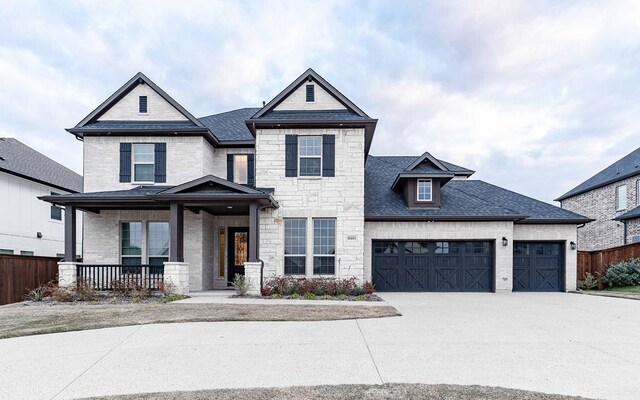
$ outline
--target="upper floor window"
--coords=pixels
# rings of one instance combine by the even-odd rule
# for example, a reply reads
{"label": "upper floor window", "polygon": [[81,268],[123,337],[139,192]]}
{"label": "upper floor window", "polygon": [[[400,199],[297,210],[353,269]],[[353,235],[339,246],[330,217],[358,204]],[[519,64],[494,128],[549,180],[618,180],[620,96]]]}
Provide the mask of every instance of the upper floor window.
{"label": "upper floor window", "polygon": [[626,185],[622,185],[617,187],[616,188],[616,196],[615,200],[616,204],[616,211],[618,211],[623,210],[627,208],[627,187]]}
{"label": "upper floor window", "polygon": [[139,113],[147,113],[148,111],[148,103],[147,96],[139,96]]}
{"label": "upper floor window", "polygon": [[133,178],[134,182],[154,182],[155,169],[154,160],[155,157],[154,144],[133,144],[132,148],[133,152],[133,170],[134,176]]}
{"label": "upper floor window", "polygon": [[248,184],[248,157],[245,153],[245,155],[235,155],[234,158],[233,169],[234,167],[233,178],[233,182],[240,184]]}
{"label": "upper floor window", "polygon": [[299,167],[299,176],[322,176],[322,136],[299,136],[298,141]]}
{"label": "upper floor window", "polygon": [[432,181],[429,179],[419,179],[417,182],[417,201],[432,201]]}
{"label": "upper floor window", "polygon": [[[51,219],[61,221],[62,219],[62,207],[60,207],[54,204],[52,204],[50,208],[50,217]],[[56,195],[59,193],[51,192],[51,195]]]}
{"label": "upper floor window", "polygon": [[309,84],[307,85],[306,86],[306,102],[315,102],[315,93],[314,86],[313,84]]}

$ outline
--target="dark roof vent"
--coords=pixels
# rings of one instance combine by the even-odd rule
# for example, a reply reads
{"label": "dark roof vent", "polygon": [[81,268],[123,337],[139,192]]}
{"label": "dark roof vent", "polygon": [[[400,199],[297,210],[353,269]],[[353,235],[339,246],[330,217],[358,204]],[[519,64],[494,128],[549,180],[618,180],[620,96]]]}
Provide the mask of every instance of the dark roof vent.
{"label": "dark roof vent", "polygon": [[0,157],[0,161],[5,161],[5,158],[1,156]]}

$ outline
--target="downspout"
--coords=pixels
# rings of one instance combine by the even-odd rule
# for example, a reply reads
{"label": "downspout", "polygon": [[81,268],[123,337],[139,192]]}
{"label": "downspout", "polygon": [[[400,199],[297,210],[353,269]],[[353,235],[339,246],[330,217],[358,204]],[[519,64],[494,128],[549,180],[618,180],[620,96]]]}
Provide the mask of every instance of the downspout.
{"label": "downspout", "polygon": [[627,220],[623,221],[622,220],[623,226],[623,244],[626,245],[627,243],[627,239],[628,229],[626,221]]}

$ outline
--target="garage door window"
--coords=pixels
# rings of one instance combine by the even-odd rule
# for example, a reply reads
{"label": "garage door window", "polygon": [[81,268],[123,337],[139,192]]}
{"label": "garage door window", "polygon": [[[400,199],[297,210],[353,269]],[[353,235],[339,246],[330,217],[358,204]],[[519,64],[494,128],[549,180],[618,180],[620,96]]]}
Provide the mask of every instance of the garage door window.
{"label": "garage door window", "polygon": [[285,219],[285,240],[284,263],[285,274],[296,274],[305,275],[306,257],[306,219]]}
{"label": "garage door window", "polygon": [[426,254],[429,252],[428,249],[428,243],[426,242],[407,242],[404,249],[406,254]]}
{"label": "garage door window", "polygon": [[489,254],[490,252],[490,244],[486,242],[467,242],[465,252],[468,254]]}
{"label": "garage door window", "polygon": [[335,241],[336,219],[313,219],[314,231],[314,249],[313,266],[314,274],[319,275],[331,275],[335,274]]}
{"label": "garage door window", "polygon": [[375,242],[374,245],[374,252],[377,254],[397,254],[398,252],[398,243],[396,242]]}

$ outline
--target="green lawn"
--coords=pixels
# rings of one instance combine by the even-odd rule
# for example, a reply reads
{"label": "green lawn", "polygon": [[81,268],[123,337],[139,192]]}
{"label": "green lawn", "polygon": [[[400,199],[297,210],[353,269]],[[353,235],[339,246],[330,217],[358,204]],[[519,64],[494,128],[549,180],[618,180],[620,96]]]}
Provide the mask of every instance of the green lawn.
{"label": "green lawn", "polygon": [[635,285],[637,286],[631,286],[617,287],[607,288],[603,289],[606,291],[613,292],[636,293],[640,293],[640,285]]}

